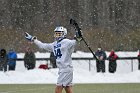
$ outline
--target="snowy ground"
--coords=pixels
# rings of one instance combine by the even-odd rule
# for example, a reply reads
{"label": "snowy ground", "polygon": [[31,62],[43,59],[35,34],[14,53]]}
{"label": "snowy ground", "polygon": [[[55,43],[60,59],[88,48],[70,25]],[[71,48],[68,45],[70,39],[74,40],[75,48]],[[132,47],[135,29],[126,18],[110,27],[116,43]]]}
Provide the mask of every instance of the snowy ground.
{"label": "snowy ground", "polygon": [[[73,61],[74,71],[74,78],[73,83],[140,83],[140,71],[137,70],[138,66],[138,62],[137,60],[133,60],[133,73],[132,70],[131,60],[118,60],[117,63],[118,64],[117,71],[115,74],[112,74],[108,73],[108,61],[106,61],[106,73],[96,73],[96,69],[95,62],[93,59],[91,62],[91,69],[89,72],[89,61],[84,61],[81,60],[77,61]],[[36,84],[34,83],[41,84],[55,84],[57,80],[58,74],[57,75],[58,69],[52,69],[48,70],[38,69],[38,67],[40,64],[44,64],[47,62],[43,61],[37,61],[36,68],[33,70],[29,70],[29,71],[25,69],[22,61],[17,61],[16,71],[11,71],[4,73],[5,72],[0,72],[0,84]],[[121,57],[133,57],[137,56],[138,52],[117,52],[117,54]],[[92,54],[90,53],[85,53],[78,51],[80,52],[73,53],[72,57],[92,57]],[[36,57],[40,58],[41,57],[49,57],[49,53],[38,53],[37,51],[36,56]],[[21,53],[17,55],[19,56],[17,57],[22,58],[24,54],[22,53]],[[107,55],[109,54],[107,51]]]}

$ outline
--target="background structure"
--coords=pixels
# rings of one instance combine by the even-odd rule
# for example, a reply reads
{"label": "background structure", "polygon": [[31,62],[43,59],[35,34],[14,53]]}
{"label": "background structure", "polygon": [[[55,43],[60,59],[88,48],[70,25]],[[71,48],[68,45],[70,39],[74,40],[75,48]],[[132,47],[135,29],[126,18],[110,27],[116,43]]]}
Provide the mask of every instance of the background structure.
{"label": "background structure", "polygon": [[[74,32],[72,26],[68,24],[71,17],[72,18],[76,20],[82,28],[84,36],[87,41],[93,50],[95,51],[99,45],[100,46],[105,50],[109,50],[108,51],[112,49],[125,51],[127,50],[132,51],[137,50],[140,48],[140,44],[139,40],[140,36],[140,0],[81,0],[26,0],[0,0],[0,48],[4,48],[8,49],[12,47],[13,48],[15,48],[18,52],[22,52],[26,46],[33,46],[34,50],[39,50],[35,46],[28,43],[24,38],[24,32],[26,31],[32,34],[37,36],[41,41],[48,42],[52,42],[53,40],[53,30],[54,30],[56,26],[62,25],[66,27],[67,27],[69,32],[68,37],[71,38],[74,36]],[[81,43],[77,48],[76,50],[88,51],[88,50],[82,41]]]}

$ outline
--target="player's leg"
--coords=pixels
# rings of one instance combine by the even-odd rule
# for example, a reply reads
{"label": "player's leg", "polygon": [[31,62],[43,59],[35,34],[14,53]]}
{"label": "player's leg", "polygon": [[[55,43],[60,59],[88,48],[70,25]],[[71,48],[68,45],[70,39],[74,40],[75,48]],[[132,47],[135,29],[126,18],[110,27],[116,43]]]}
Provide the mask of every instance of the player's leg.
{"label": "player's leg", "polygon": [[66,93],[72,93],[72,86],[66,86],[65,89]]}
{"label": "player's leg", "polygon": [[113,68],[114,72],[116,72],[117,65],[116,61],[114,61],[113,66],[114,70]]}
{"label": "player's leg", "polygon": [[97,72],[100,72],[100,62],[98,61],[96,61],[96,66]]}
{"label": "player's leg", "polygon": [[67,93],[72,93],[72,85],[73,75],[73,71],[71,71],[67,72],[67,75],[65,76],[65,80],[66,80],[64,83],[64,88],[66,92]]}
{"label": "player's leg", "polygon": [[100,61],[102,62],[101,67],[103,73],[105,73],[105,61]]}
{"label": "player's leg", "polygon": [[[69,86],[72,86],[73,74],[73,69],[72,68],[68,68],[63,71],[59,72],[59,76],[57,82],[56,93],[60,93],[61,93],[63,88],[65,88],[66,93],[72,93],[72,87]],[[60,86],[61,86],[61,87],[60,88]],[[67,88],[67,86],[68,86],[68,87]],[[57,91],[58,91],[59,92],[57,92]]]}
{"label": "player's leg", "polygon": [[63,80],[65,76],[66,75],[62,72],[57,73],[59,74],[59,76],[57,80],[56,88],[55,89],[55,93],[62,93],[63,87]]}
{"label": "player's leg", "polygon": [[140,61],[139,59],[138,66],[138,70],[140,70]]}
{"label": "player's leg", "polygon": [[63,87],[61,86],[56,86],[55,91],[55,93],[62,93]]}

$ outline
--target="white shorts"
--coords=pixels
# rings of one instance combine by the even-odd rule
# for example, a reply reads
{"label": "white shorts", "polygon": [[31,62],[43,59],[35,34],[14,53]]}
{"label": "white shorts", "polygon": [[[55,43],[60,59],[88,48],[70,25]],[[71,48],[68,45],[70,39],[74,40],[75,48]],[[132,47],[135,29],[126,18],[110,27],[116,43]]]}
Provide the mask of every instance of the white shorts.
{"label": "white shorts", "polygon": [[67,72],[59,72],[59,76],[57,80],[57,84],[55,85],[60,86],[66,87],[67,86],[72,86],[73,76],[73,71],[69,71]]}

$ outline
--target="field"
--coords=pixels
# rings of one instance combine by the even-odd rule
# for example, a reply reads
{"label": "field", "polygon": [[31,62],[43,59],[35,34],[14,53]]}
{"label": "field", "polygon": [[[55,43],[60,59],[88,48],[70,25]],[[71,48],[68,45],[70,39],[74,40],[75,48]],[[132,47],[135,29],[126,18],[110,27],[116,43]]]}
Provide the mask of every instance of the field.
{"label": "field", "polygon": [[[126,84],[120,83],[122,84],[75,84],[73,88],[73,93],[140,93],[140,84],[138,83],[133,83],[135,84],[129,83],[131,84]],[[0,93],[54,93],[54,91],[55,85],[53,84],[0,84]],[[63,93],[65,93],[64,90]]]}

